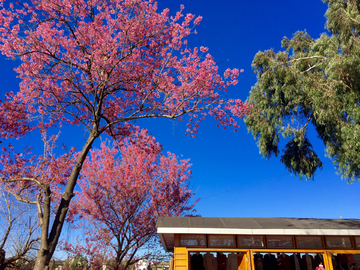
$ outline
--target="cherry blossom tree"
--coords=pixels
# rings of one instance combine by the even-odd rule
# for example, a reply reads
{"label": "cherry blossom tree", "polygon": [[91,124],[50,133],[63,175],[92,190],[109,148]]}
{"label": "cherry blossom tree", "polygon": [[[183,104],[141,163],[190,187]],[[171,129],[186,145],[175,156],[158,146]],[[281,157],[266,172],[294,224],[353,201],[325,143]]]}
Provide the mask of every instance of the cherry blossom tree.
{"label": "cherry blossom tree", "polygon": [[76,227],[85,229],[86,240],[82,246],[79,241],[76,246],[66,242],[63,248],[75,254],[87,254],[93,267],[100,267],[108,262],[107,268],[117,270],[121,268],[126,269],[140,259],[148,259],[151,254],[143,252],[139,255],[139,249],[151,250],[159,242],[156,235],[156,221],[159,216],[178,216],[191,214],[196,201],[191,200],[194,194],[189,190],[188,181],[191,175],[189,160],[178,160],[171,152],[166,155],[161,154],[161,145],[155,142],[154,138],[148,135],[147,131],[143,130],[137,134],[136,139],[127,139],[118,147],[112,147],[103,142],[100,149],[90,151],[90,157],[85,161],[80,182],[81,191],[77,194],[75,202],[70,212],[70,217],[76,214],[84,222]]}
{"label": "cherry blossom tree", "polygon": [[[5,0],[0,0],[0,51],[7,57],[20,60],[21,64],[16,70],[21,80],[19,92],[9,92],[0,104],[0,108],[3,113],[0,117],[0,135],[2,139],[18,138],[32,132],[44,132],[67,125],[72,126],[81,126],[87,130],[87,138],[80,152],[71,160],[68,155],[49,159],[20,157],[18,153],[13,154],[12,164],[4,163],[2,179],[15,188],[18,199],[38,205],[42,233],[40,248],[34,269],[46,269],[56,248],[83,164],[95,140],[104,133],[118,140],[131,135],[135,131],[134,123],[137,119],[150,118],[187,119],[188,125],[187,134],[194,136],[201,120],[207,115],[212,115],[221,125],[238,127],[233,115],[242,117],[248,108],[239,100],[222,100],[218,94],[227,90],[228,86],[237,83],[238,69],[227,69],[223,77],[219,75],[216,63],[206,47],[192,48],[188,45],[187,39],[202,19],[191,14],[183,14],[184,6],[172,18],[168,9],[158,12],[156,3],[151,0],[31,0],[5,6]],[[61,192],[54,217],[50,222],[51,204],[56,202],[49,183],[65,184]],[[17,193],[30,185],[37,188],[33,199],[25,200]],[[31,173],[30,168],[37,159],[46,175]],[[70,168],[60,167],[48,162],[60,162]],[[5,149],[5,155],[10,155],[13,149]],[[5,170],[10,166],[13,176]],[[3,158],[10,160],[10,156]]]}

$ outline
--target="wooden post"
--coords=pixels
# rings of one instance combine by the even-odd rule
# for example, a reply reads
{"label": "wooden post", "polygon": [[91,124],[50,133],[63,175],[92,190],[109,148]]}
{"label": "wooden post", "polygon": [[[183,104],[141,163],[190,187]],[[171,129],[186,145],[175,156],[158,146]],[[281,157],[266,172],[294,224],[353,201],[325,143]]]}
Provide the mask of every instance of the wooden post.
{"label": "wooden post", "polygon": [[185,247],[174,247],[174,270],[188,270],[188,253]]}

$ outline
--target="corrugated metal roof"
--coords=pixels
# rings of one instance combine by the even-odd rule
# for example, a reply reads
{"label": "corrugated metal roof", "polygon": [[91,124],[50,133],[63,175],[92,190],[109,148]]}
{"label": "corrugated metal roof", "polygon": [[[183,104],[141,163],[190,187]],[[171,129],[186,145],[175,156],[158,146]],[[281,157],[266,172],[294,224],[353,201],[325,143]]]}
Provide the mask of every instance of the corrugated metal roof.
{"label": "corrugated metal roof", "polygon": [[159,228],[163,227],[194,228],[223,228],[246,229],[360,229],[360,219],[321,219],[299,218],[233,218],[211,217],[159,217],[156,226]]}

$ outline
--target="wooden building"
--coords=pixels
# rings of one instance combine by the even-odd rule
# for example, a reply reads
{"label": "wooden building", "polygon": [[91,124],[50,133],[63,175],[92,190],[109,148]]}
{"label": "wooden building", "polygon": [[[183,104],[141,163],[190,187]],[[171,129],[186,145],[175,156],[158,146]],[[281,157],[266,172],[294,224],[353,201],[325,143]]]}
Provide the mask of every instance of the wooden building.
{"label": "wooden building", "polygon": [[326,270],[360,270],[360,220],[354,219],[312,219],[290,218],[252,218],[188,217],[159,217],[157,223],[157,231],[165,250],[174,252],[174,270],[315,270],[321,263]]}

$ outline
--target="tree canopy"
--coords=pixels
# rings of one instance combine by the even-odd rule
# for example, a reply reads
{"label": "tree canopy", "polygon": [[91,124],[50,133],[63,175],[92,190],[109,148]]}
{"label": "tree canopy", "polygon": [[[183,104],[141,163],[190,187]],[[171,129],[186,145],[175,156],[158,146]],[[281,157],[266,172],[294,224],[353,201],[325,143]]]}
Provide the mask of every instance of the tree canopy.
{"label": "tree canopy", "polygon": [[[81,150],[77,154],[73,148],[65,154],[58,157],[50,151],[43,156],[35,157],[16,152],[13,147],[4,147],[0,160],[0,178],[19,200],[36,205],[39,213],[41,232],[40,247],[34,269],[46,269],[56,248],[83,164],[95,141],[103,134],[118,141],[133,135],[138,129],[135,125],[136,120],[153,118],[186,119],[188,125],[187,134],[194,136],[201,121],[209,114],[224,126],[237,127],[234,116],[242,116],[247,109],[240,100],[223,100],[219,95],[237,82],[239,69],[227,69],[223,76],[219,74],[217,64],[206,47],[194,48],[188,44],[188,36],[195,33],[202,17],[184,13],[184,5],[172,17],[168,8],[158,12],[156,3],[152,0],[68,0],[18,1],[14,3],[0,0],[0,51],[9,58],[20,60],[20,65],[16,70],[21,80],[19,92],[9,92],[0,103],[0,139],[19,138],[32,132],[41,132],[45,139],[64,125],[82,127],[86,132],[86,138]],[[34,190],[31,199],[22,197],[22,190]],[[85,135],[81,131],[73,134],[81,138]]]}
{"label": "tree canopy", "polygon": [[260,151],[264,157],[279,156],[282,144],[281,136],[285,140],[280,159],[287,169],[296,175],[308,179],[313,178],[316,171],[324,165],[313,147],[313,141],[309,134],[309,126],[313,126],[326,148],[326,155],[332,160],[342,177],[351,182],[359,180],[360,174],[360,105],[360,0],[323,0],[328,6],[326,27],[329,33],[325,33],[315,40],[305,31],[296,32],[291,40],[285,36],[281,43],[285,50],[276,53],[273,49],[257,53],[254,58],[252,66],[257,76],[257,83],[252,88],[247,101],[251,108],[245,120],[248,129],[257,140]]}
{"label": "tree canopy", "polygon": [[74,215],[80,219],[80,223],[76,222],[74,228],[84,229],[86,236],[82,244],[78,242],[76,246],[65,241],[63,248],[73,254],[79,254],[86,255],[92,268],[101,268],[104,264],[110,269],[128,269],[141,259],[149,259],[158,255],[159,240],[157,236],[156,220],[160,216],[178,216],[191,215],[194,211],[196,200],[192,200],[193,194],[189,188],[189,179],[191,175],[189,160],[180,160],[172,153],[161,154],[162,146],[143,130],[137,134],[137,138],[125,139],[122,145],[115,147],[103,142],[100,149],[90,151],[90,155],[84,164],[83,172],[79,184],[80,190],[75,198],[69,217]]}

